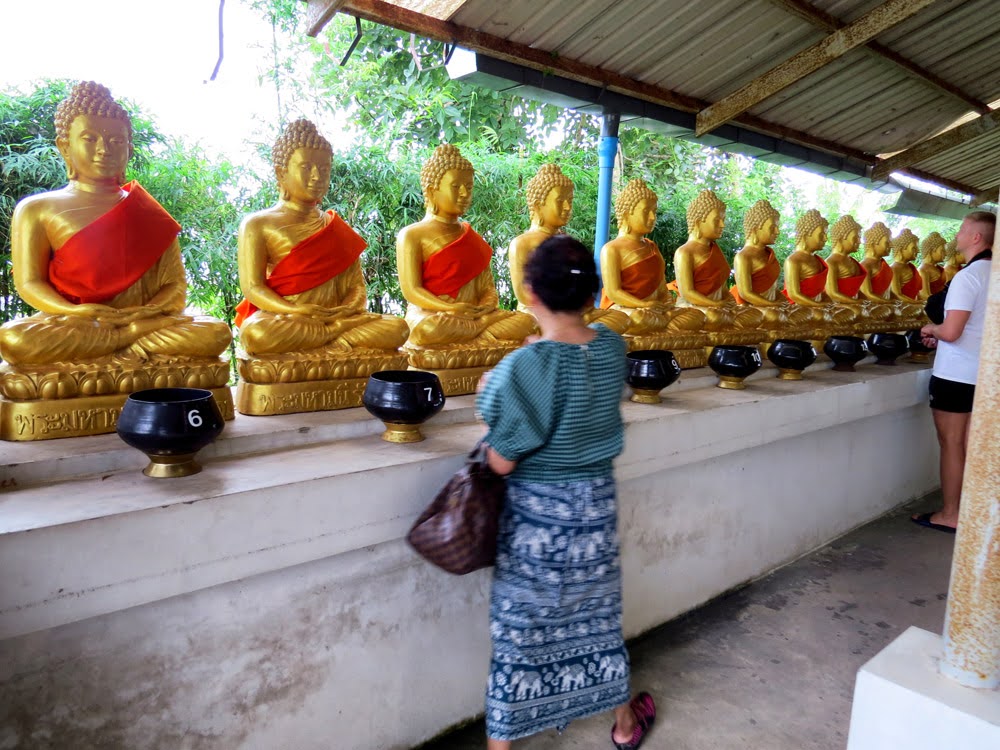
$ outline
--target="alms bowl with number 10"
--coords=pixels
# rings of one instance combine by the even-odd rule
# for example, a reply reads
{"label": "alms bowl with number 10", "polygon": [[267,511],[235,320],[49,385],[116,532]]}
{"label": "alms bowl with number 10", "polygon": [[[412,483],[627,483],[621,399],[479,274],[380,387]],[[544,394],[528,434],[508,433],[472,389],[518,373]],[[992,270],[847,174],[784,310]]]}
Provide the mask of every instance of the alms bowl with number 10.
{"label": "alms bowl with number 10", "polygon": [[117,432],[125,443],[145,453],[151,461],[143,471],[145,475],[156,478],[170,478],[187,476],[200,472],[202,467],[194,460],[194,455],[201,449],[214,441],[224,428],[223,416],[211,391],[193,388],[159,388],[139,391],[128,396],[117,422]]}

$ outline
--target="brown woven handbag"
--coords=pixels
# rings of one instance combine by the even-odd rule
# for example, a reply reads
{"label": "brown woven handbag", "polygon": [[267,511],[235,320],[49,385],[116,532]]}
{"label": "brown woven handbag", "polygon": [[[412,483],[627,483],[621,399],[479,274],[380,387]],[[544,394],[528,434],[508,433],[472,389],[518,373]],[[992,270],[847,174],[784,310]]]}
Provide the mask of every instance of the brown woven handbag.
{"label": "brown woven handbag", "polygon": [[419,555],[440,568],[452,574],[461,575],[492,565],[495,560],[499,517],[505,494],[505,479],[487,466],[485,444],[480,442],[469,455],[465,464],[446,484],[415,522],[407,536],[407,541]]}

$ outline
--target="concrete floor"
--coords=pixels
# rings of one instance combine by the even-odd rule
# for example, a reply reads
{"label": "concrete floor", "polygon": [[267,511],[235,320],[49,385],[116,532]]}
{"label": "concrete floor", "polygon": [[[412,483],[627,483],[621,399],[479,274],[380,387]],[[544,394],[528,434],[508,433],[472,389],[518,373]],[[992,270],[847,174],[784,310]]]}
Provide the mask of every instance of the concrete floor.
{"label": "concrete floor", "polygon": [[[906,520],[912,511],[937,508],[940,497],[930,496],[870,524],[740,590],[716,600],[631,642],[633,690],[649,690],[658,702],[658,719],[643,748],[679,750],[845,750],[855,678],[858,668],[911,625],[937,633],[942,632],[954,536],[916,526]],[[553,730],[514,743],[515,750],[609,750],[610,714],[575,722],[560,736]],[[483,722],[479,721],[423,746],[421,750],[482,750],[485,746]]]}

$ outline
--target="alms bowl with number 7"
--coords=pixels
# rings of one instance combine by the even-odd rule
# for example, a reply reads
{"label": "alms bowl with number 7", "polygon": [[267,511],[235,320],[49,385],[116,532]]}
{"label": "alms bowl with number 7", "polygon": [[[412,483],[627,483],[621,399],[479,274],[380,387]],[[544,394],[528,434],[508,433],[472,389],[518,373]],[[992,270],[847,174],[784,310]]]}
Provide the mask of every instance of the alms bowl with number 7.
{"label": "alms bowl with number 7", "polygon": [[139,391],[128,396],[117,422],[117,433],[125,443],[145,453],[151,461],[142,472],[147,476],[157,478],[183,477],[198,473],[202,468],[194,459],[195,454],[213,441],[223,431],[224,423],[222,414],[211,391],[193,388],[158,388]]}

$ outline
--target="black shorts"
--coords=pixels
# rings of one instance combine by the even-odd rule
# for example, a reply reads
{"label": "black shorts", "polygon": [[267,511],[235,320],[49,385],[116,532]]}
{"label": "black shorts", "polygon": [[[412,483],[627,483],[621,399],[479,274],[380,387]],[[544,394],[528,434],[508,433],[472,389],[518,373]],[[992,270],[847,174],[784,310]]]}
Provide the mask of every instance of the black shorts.
{"label": "black shorts", "polygon": [[968,413],[972,412],[975,390],[975,385],[943,379],[932,375],[929,384],[930,404],[931,409],[955,413]]}

